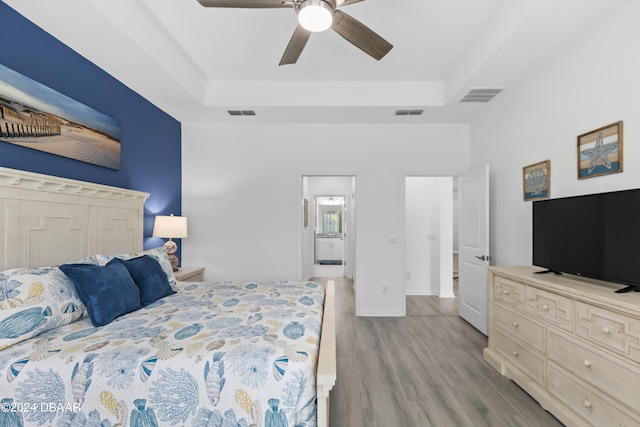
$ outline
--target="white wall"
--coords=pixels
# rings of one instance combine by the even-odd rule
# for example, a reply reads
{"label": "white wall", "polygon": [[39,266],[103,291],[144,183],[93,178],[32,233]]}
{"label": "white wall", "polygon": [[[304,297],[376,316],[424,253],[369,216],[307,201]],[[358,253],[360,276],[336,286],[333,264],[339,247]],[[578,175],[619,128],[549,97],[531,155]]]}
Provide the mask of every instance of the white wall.
{"label": "white wall", "polygon": [[[522,167],[547,159],[551,160],[551,198],[640,187],[640,117],[638,111],[638,100],[640,96],[640,56],[637,51],[640,38],[640,2],[632,2],[618,13],[598,27],[529,80],[518,87],[506,91],[492,101],[492,109],[471,124],[471,166],[489,163],[491,167],[491,253],[494,265],[531,265],[531,203],[522,201]],[[577,180],[577,135],[590,131],[619,120],[624,120],[624,172],[582,180]]]}
{"label": "white wall", "polygon": [[452,270],[453,230],[452,177],[406,177],[406,184],[405,235],[406,295],[430,295],[453,296]]}
{"label": "white wall", "polygon": [[[182,241],[182,258],[184,265],[204,265],[207,280],[301,279],[300,247],[302,175],[355,175],[357,188],[356,295],[358,315],[400,316],[405,314],[403,241],[404,219],[404,180],[408,175],[430,175],[455,176],[469,167],[469,129],[467,124],[339,125],[239,125],[183,124],[183,214],[189,218],[190,236]],[[397,236],[398,244],[388,244],[388,236]],[[385,286],[389,294],[382,294]]]}
{"label": "white wall", "polygon": [[453,185],[453,177],[438,177],[439,232],[437,239],[439,246],[439,274],[440,276],[438,281],[439,285],[438,296],[445,298],[451,298],[455,297],[453,289],[453,237],[454,215],[452,195]]}

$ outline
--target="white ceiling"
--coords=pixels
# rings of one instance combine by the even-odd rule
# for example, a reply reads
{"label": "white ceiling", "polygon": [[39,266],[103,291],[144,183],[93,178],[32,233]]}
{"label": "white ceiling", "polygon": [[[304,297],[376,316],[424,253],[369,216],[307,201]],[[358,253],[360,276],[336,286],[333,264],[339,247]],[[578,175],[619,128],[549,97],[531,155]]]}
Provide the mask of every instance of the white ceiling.
{"label": "white ceiling", "polygon": [[[513,88],[631,0],[369,0],[346,6],[342,10],[368,26],[395,46],[381,61],[374,60],[332,31],[313,34],[296,65],[277,66],[297,23],[293,9],[238,9],[204,8],[195,0],[2,0],[14,9],[177,119],[182,122],[261,123],[301,122],[360,123],[397,123],[468,122],[487,108],[487,104],[464,104],[458,102],[471,88]],[[422,116],[394,116],[397,108],[425,109]],[[253,109],[257,115],[253,117],[232,117],[226,111],[230,109]]]}

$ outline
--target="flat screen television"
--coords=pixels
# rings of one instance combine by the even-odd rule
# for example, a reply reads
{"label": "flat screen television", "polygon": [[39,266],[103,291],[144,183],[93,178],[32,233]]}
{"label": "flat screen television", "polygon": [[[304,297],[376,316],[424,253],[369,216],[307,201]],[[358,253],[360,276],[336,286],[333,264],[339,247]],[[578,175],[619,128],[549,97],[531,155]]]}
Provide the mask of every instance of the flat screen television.
{"label": "flat screen television", "polygon": [[533,201],[533,265],[547,269],[543,272],[565,273],[627,285],[628,286],[615,292],[640,291],[640,189]]}

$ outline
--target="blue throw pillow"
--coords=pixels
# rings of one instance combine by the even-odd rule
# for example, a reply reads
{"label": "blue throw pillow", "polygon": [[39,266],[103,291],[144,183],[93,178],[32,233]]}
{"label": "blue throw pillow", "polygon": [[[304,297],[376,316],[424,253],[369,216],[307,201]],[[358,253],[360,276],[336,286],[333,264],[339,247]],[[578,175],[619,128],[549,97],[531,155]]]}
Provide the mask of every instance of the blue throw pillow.
{"label": "blue throw pillow", "polygon": [[163,297],[176,293],[170,286],[167,276],[159,262],[147,254],[139,257],[126,260],[116,258],[112,261],[118,262],[125,266],[137,286],[140,290],[140,304],[144,307]]}
{"label": "blue throw pillow", "polygon": [[80,298],[85,305],[92,322],[96,326],[103,326],[120,316],[140,308],[140,291],[125,266],[120,263],[113,261],[104,266],[81,264],[64,264],[59,267],[72,281]]}

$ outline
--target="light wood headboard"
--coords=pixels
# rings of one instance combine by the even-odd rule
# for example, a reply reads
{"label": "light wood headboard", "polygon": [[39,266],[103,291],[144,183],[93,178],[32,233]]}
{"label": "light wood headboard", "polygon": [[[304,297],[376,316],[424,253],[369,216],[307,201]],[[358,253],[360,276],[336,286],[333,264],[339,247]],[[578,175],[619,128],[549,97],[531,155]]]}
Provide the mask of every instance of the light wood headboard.
{"label": "light wood headboard", "polygon": [[142,250],[144,203],[150,194],[142,192],[39,174],[0,167],[0,271],[20,267],[38,267],[55,265],[80,259],[90,255],[136,252]]}

